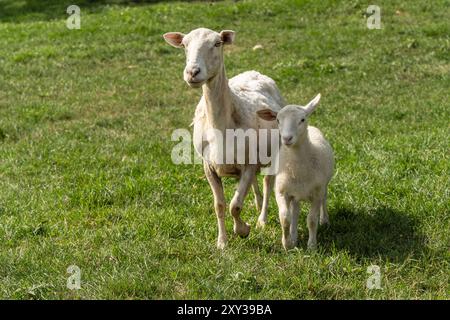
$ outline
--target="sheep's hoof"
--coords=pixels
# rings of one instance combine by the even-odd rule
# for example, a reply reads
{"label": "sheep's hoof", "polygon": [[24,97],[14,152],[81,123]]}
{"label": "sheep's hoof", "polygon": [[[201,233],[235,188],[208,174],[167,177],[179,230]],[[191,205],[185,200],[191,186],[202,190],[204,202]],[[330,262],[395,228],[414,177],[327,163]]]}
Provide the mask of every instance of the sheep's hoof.
{"label": "sheep's hoof", "polygon": [[258,220],[256,226],[256,228],[261,230],[265,228],[266,224],[266,222],[262,220]]}
{"label": "sheep's hoof", "polygon": [[226,246],[227,242],[227,240],[225,239],[218,239],[217,244],[217,248],[220,250],[224,250]]}
{"label": "sheep's hoof", "polygon": [[238,224],[234,224],[234,233],[244,238],[248,236],[250,232],[250,225],[246,223],[242,223]]}
{"label": "sheep's hoof", "polygon": [[291,232],[291,241],[293,244],[295,248],[298,244],[298,235],[293,235]]}

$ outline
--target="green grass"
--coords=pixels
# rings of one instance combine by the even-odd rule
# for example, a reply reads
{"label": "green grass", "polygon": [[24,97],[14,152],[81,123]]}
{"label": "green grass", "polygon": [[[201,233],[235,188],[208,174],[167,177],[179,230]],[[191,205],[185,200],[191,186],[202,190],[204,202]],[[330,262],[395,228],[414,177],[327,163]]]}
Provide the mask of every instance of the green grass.
{"label": "green grass", "polygon": [[[450,8],[448,1],[379,1],[383,30],[368,30],[366,24],[367,1],[266,1],[181,2],[136,4],[123,1],[78,1],[82,11],[81,31],[65,28],[66,8],[73,1],[0,1],[0,298],[14,299],[116,298],[121,299],[201,298],[254,299],[449,299],[450,244],[449,171]],[[188,128],[201,92],[189,88],[182,80],[183,52],[165,45],[161,35],[169,31],[187,32],[201,25],[215,30],[230,29],[237,31],[235,45],[226,49],[226,66],[229,77],[253,68],[275,79],[287,102],[301,104],[322,92],[322,103],[310,121],[324,132],[336,152],[336,172],[329,189],[330,226],[319,229],[319,251],[307,252],[306,207],[302,209],[298,249],[286,253],[282,248],[275,199],[271,199],[269,224],[263,232],[254,229],[257,213],[249,196],[242,216],[253,225],[251,235],[244,240],[231,235],[227,249],[221,253],[215,248],[217,230],[212,197],[201,166],[175,165],[171,162],[171,132],[177,128]],[[82,290],[66,289],[67,267],[74,264],[82,268]],[[366,290],[367,266],[380,265],[382,290]],[[226,180],[226,193],[230,200],[235,182]],[[230,235],[233,227],[229,215],[226,224]],[[255,44],[263,44],[264,50],[250,50]]]}

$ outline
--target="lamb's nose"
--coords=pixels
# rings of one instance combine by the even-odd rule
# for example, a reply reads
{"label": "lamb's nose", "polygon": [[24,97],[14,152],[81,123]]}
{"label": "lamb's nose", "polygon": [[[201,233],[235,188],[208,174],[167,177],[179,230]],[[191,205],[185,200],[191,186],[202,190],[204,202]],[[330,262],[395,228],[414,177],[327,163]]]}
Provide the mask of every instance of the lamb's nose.
{"label": "lamb's nose", "polygon": [[286,136],[281,139],[283,139],[283,143],[286,145],[290,145],[291,144],[293,140],[293,136]]}
{"label": "lamb's nose", "polygon": [[191,68],[189,72],[188,72],[192,78],[195,78],[200,72],[201,71],[200,68],[196,67],[192,67],[194,68]]}

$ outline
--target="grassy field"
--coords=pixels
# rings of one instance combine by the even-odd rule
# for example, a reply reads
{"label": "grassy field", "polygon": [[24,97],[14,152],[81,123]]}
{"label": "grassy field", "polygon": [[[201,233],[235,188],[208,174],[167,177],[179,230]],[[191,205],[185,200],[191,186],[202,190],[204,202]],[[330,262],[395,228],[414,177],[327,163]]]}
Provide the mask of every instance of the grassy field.
{"label": "grassy field", "polygon": [[[0,0],[0,297],[6,299],[168,299],[189,298],[236,299],[448,299],[450,291],[449,123],[450,115],[450,6],[448,1],[375,1],[381,8],[382,30],[369,30],[366,26],[367,1],[283,1],[163,2],[136,4],[123,1],[77,1],[81,9],[81,30],[66,29],[66,7],[76,1],[24,1]],[[322,129],[336,152],[336,172],[329,189],[330,226],[318,229],[319,251],[307,252],[306,207],[302,210],[299,234],[300,247],[286,254],[281,245],[281,233],[275,199],[271,199],[269,224],[264,231],[254,230],[258,214],[249,196],[242,217],[253,225],[249,238],[230,237],[228,248],[222,253],[215,248],[217,229],[210,190],[200,165],[175,165],[171,162],[172,130],[189,126],[202,91],[191,89],[183,82],[184,53],[168,46],[160,36],[167,31],[187,32],[201,26],[216,30],[229,29],[236,30],[236,44],[225,49],[228,77],[253,68],[273,78],[289,103],[303,104],[322,92],[322,102],[310,123]],[[78,265],[81,270],[81,290],[66,289],[68,265]],[[382,290],[366,289],[369,265],[380,266]],[[226,180],[227,198],[231,199],[235,181]],[[227,216],[227,229],[232,233],[232,219]],[[262,44],[263,50],[252,51],[254,45]]]}

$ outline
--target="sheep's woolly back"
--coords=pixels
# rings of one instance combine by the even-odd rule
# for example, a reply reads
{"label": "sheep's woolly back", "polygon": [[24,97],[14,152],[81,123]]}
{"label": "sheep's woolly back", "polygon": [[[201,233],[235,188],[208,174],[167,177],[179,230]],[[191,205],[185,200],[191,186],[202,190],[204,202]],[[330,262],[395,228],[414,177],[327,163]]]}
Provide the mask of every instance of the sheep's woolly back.
{"label": "sheep's woolly back", "polygon": [[280,94],[275,82],[270,78],[255,71],[247,71],[230,79],[229,85],[233,92],[239,97],[249,103],[252,97],[262,104],[276,108],[278,105],[277,112],[285,104]]}
{"label": "sheep's woolly back", "polygon": [[[266,108],[270,108],[276,111],[280,110],[284,105],[284,101],[280,94],[275,82],[270,78],[255,71],[247,71],[230,79],[228,83],[230,88],[231,93],[236,115],[236,120],[238,120],[246,127],[259,128],[274,128],[274,122],[269,123],[256,117],[256,111]],[[206,105],[203,95],[196,109],[192,125],[196,122],[205,120],[206,112]]]}

